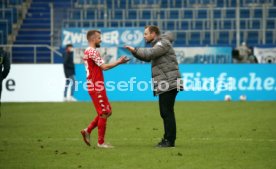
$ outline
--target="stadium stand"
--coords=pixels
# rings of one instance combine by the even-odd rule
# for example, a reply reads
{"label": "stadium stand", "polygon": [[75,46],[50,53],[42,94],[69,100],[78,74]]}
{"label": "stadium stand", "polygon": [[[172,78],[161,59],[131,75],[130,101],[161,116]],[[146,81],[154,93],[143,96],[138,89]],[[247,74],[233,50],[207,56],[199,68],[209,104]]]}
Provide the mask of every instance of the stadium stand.
{"label": "stadium stand", "polygon": [[[12,51],[13,55],[13,62],[35,62],[42,63],[51,61],[50,54],[54,47],[59,48],[61,45],[61,31],[63,27],[91,27],[95,28],[104,27],[133,27],[149,25],[149,24],[158,25],[163,30],[175,31],[177,39],[173,45],[177,46],[229,46],[236,47],[237,43],[237,31],[240,31],[240,42],[245,41],[251,46],[262,45],[272,45],[276,43],[276,4],[275,0],[240,0],[239,6],[236,0],[172,0],[168,1],[158,0],[54,0],[6,0],[1,4],[0,21],[0,44],[31,45],[30,47],[13,47]],[[13,25],[19,25],[20,29],[17,32],[13,30]],[[51,8],[54,17],[51,25]],[[18,56],[24,52],[24,58]],[[13,37],[9,42],[9,37]],[[37,58],[33,57],[37,54]],[[27,12],[24,12],[25,7]]]}
{"label": "stadium stand", "polygon": [[[225,45],[236,46],[236,24],[237,17],[236,13],[237,5],[236,0],[174,0],[170,1],[152,0],[120,0],[116,1],[112,0],[76,0],[73,8],[68,11],[68,18],[63,21],[63,27],[99,27],[103,26],[108,27],[131,27],[140,26],[157,23],[163,30],[168,30],[176,32],[178,37],[184,37],[176,41],[175,46],[196,46]],[[239,19],[240,31],[244,36],[240,41],[247,41],[251,45],[258,45],[262,44],[270,45],[275,43],[276,35],[275,29],[276,19],[276,12],[275,1],[271,0],[240,0]],[[263,30],[266,33],[271,32],[273,38],[267,37],[262,37]],[[187,36],[182,36],[187,33]],[[210,37],[217,37],[213,39]]]}

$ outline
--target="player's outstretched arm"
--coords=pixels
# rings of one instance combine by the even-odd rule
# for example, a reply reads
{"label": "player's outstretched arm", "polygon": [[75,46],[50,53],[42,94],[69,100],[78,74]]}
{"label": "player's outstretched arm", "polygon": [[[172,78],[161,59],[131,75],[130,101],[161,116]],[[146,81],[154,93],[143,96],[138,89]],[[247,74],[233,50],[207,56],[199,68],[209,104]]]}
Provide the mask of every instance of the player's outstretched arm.
{"label": "player's outstretched arm", "polygon": [[121,56],[119,59],[114,62],[106,64],[102,64],[100,67],[101,69],[105,71],[106,70],[112,69],[113,68],[121,64],[123,64],[129,61],[130,59],[125,56]]}

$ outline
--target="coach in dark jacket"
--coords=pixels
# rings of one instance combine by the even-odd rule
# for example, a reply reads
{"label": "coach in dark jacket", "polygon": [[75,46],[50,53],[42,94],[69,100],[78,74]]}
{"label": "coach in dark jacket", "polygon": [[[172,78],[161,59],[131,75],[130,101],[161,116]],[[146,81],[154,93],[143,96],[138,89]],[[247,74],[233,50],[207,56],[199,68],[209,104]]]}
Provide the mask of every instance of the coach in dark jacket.
{"label": "coach in dark jacket", "polygon": [[[73,45],[69,44],[67,46],[66,44],[65,53],[63,55],[63,61],[64,71],[66,79],[66,84],[64,92],[64,101],[75,101],[75,98],[73,97],[75,86],[75,68],[73,60]],[[67,95],[69,87],[70,87],[71,91],[70,92],[70,96]]]}
{"label": "coach in dark jacket", "polygon": [[8,54],[0,47],[0,70],[1,68],[0,73],[0,101],[1,101],[2,85],[2,81],[8,76],[10,69],[10,62]]}
{"label": "coach in dark jacket", "polygon": [[147,43],[151,43],[152,48],[134,48],[130,46],[126,46],[127,49],[132,52],[133,56],[141,60],[152,63],[152,77],[154,88],[154,95],[159,95],[159,103],[160,113],[163,120],[165,133],[163,138],[160,143],[158,143],[157,147],[174,147],[176,138],[176,125],[174,109],[174,105],[176,96],[178,91],[182,89],[182,85],[180,84],[180,80],[181,76],[179,70],[178,63],[176,59],[176,55],[171,43],[173,40],[172,34],[166,34],[160,36],[160,32],[158,27],[154,26],[147,26],[144,33],[144,37]]}

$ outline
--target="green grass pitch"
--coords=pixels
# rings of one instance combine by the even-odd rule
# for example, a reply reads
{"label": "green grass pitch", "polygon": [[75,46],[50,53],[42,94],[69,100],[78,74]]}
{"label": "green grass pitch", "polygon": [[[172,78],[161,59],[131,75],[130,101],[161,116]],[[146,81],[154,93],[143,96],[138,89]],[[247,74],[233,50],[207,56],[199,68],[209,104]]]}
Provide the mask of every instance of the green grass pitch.
{"label": "green grass pitch", "polygon": [[153,147],[162,138],[163,130],[157,102],[112,102],[113,114],[108,122],[106,141],[113,144],[115,149],[99,149],[95,147],[97,138],[97,129],[92,134],[92,146],[88,147],[82,141],[80,130],[86,127],[96,114],[92,103],[2,103],[2,116],[0,120],[0,169],[74,169],[78,168],[93,169],[276,169],[276,102],[177,102],[175,108],[177,123],[177,133],[176,148],[162,149]]}

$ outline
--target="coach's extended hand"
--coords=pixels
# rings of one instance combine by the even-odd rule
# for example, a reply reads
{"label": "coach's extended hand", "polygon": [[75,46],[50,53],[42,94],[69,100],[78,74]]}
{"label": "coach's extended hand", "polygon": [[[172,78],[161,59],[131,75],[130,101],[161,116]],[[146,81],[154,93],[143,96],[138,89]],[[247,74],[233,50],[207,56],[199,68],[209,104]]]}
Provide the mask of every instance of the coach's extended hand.
{"label": "coach's extended hand", "polygon": [[135,52],[135,48],[131,46],[124,46],[126,49],[133,53]]}

